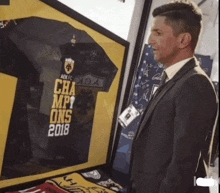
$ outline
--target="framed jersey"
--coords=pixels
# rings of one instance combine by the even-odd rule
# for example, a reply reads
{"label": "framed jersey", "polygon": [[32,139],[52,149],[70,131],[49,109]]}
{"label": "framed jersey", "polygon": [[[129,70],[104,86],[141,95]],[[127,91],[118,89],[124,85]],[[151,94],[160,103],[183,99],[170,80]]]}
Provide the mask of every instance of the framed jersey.
{"label": "framed jersey", "polygon": [[11,0],[9,6],[0,6],[0,117],[0,188],[11,186],[72,172],[105,164],[109,162],[112,149],[116,122],[116,117],[129,43],[57,1],[49,0],[30,1],[26,0]]}

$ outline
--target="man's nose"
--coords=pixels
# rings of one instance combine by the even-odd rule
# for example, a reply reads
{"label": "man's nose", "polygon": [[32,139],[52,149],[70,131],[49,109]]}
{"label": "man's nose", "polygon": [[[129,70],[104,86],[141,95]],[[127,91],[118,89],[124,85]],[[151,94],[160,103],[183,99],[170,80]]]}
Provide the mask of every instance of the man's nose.
{"label": "man's nose", "polygon": [[153,33],[151,33],[148,39],[148,44],[153,45],[154,44],[154,40],[152,34]]}

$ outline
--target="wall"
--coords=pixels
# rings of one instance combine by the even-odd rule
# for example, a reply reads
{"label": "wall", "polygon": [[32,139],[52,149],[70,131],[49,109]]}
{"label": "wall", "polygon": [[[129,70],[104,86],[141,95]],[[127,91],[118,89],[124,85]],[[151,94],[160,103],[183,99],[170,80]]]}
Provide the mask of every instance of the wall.
{"label": "wall", "polygon": [[120,2],[122,1],[116,0],[111,0],[113,1],[105,0],[70,0],[58,0],[61,2],[74,10],[95,22],[114,33],[122,38],[126,40],[128,36],[130,23],[131,22],[133,10],[134,10],[135,0],[126,0],[125,3]]}

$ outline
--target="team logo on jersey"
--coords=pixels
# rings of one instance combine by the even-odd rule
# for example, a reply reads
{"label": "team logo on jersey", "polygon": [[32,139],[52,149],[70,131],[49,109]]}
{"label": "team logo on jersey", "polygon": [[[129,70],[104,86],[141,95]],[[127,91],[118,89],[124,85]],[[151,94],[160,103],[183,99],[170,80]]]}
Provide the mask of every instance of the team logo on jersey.
{"label": "team logo on jersey", "polygon": [[69,74],[73,71],[74,67],[74,60],[70,59],[72,58],[67,58],[65,59],[64,68],[66,73]]}

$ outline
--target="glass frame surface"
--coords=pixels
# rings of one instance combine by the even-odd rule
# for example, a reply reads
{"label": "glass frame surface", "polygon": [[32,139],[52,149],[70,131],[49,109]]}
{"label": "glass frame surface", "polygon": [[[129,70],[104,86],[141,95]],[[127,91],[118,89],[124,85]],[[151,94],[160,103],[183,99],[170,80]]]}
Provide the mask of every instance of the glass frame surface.
{"label": "glass frame surface", "polygon": [[[88,161],[82,163],[45,172],[15,177],[8,179],[7,178],[3,179],[2,174],[0,177],[0,189],[20,184],[48,178],[50,177],[57,176],[76,171],[108,164],[111,160],[115,136],[116,118],[125,68],[126,61],[129,45],[129,43],[116,35],[105,29],[89,19],[83,16],[59,2],[51,0],[30,1],[26,0],[12,0],[9,6],[4,6],[0,7],[0,21],[15,21],[18,19],[33,17],[38,17],[51,20],[56,20],[60,22],[65,22],[77,29],[84,31],[90,37],[91,37],[104,52],[117,69],[117,73],[115,75],[109,88],[104,92],[98,92],[96,101],[92,126],[91,138],[89,146]],[[8,138],[10,131],[9,127],[14,106],[19,78],[10,74],[0,72],[0,87],[4,92],[0,92],[0,104],[1,108],[0,119],[5,121],[0,123],[1,131],[1,138],[0,146],[1,150],[0,157],[0,175],[2,172],[4,161],[4,155],[7,148]],[[74,43],[74,37],[70,41],[70,43]]]}

